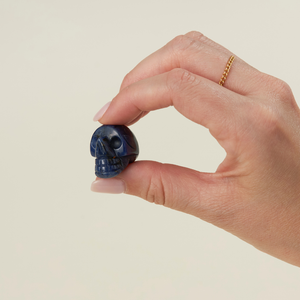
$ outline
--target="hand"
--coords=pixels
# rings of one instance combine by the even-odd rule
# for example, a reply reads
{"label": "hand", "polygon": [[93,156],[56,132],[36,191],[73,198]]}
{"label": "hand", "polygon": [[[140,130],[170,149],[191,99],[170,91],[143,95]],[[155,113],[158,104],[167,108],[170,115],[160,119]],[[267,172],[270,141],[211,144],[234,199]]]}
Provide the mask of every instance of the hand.
{"label": "hand", "polygon": [[191,32],[185,35],[177,37],[137,65],[124,79],[119,93],[112,101],[108,108],[103,109],[95,116],[102,124],[132,124],[151,111],[172,105],[183,115],[190,120],[206,127],[228,154],[215,173],[203,173],[178,166],[148,161],[141,161],[133,163],[115,179],[97,179],[92,185],[92,190],[100,192],[123,192],[140,197],[152,202],[193,215],[222,228],[267,253],[292,264],[300,266],[300,112],[289,86],[280,80],[260,72],[236,57],[224,86],[218,84],[227,62],[232,53],[197,32]]}

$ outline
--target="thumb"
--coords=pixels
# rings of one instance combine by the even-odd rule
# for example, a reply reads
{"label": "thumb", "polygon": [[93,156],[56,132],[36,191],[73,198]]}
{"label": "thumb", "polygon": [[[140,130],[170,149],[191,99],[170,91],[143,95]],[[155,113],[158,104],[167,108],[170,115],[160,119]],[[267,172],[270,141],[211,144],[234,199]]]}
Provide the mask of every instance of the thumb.
{"label": "thumb", "polygon": [[218,173],[204,173],[178,166],[169,164],[163,164],[151,161],[138,161],[128,166],[121,174],[114,178],[110,179],[102,179],[98,178],[92,184],[91,188],[93,192],[116,193],[124,193],[137,196],[146,200],[152,203],[163,205],[169,208],[173,209],[194,215],[204,220],[218,225],[218,221],[227,219],[226,215],[230,212],[232,198],[229,194],[230,190],[228,181]]}

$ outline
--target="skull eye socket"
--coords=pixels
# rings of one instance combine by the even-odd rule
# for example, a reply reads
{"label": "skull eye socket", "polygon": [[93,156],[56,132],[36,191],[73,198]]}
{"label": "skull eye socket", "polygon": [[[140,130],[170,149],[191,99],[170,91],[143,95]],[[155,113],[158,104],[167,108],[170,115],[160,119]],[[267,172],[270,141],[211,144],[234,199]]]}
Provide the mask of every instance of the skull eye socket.
{"label": "skull eye socket", "polygon": [[110,141],[110,145],[113,149],[117,149],[121,147],[120,146],[122,145],[122,142],[120,138],[116,136],[114,136]]}

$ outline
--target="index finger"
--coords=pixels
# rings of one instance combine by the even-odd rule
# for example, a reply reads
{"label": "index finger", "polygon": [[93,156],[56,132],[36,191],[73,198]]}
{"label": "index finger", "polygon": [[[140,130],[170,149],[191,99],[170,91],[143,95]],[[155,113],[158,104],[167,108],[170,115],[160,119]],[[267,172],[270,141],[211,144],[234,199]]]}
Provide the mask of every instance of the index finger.
{"label": "index finger", "polygon": [[[173,69],[172,71],[138,81],[125,88],[115,97],[106,111],[101,117],[99,121],[103,124],[123,124],[128,125],[134,123],[142,113],[164,108],[170,106],[174,106],[176,110],[189,119],[208,128],[213,136],[217,139],[220,137],[219,133],[224,131],[224,127],[227,135],[231,132],[230,128],[235,126],[235,120],[237,115],[241,118],[246,97],[239,95],[212,82],[200,76],[191,73],[182,69]],[[239,124],[240,128],[243,124]]]}

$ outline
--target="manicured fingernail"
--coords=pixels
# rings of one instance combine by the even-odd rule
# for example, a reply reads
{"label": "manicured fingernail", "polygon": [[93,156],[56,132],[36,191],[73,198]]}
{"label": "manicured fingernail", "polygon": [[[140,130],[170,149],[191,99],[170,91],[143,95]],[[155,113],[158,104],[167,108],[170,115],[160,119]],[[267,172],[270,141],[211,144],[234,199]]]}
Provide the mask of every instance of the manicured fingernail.
{"label": "manicured fingernail", "polygon": [[117,194],[124,193],[125,189],[125,185],[123,181],[119,179],[115,179],[111,178],[112,179],[98,179],[93,182],[91,186],[91,190],[94,192],[102,193],[106,193]]}
{"label": "manicured fingernail", "polygon": [[111,102],[111,101],[107,103],[96,113],[96,114],[93,119],[93,121],[97,121],[101,119],[101,118],[104,114],[108,108]]}

